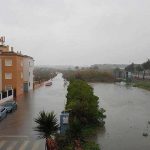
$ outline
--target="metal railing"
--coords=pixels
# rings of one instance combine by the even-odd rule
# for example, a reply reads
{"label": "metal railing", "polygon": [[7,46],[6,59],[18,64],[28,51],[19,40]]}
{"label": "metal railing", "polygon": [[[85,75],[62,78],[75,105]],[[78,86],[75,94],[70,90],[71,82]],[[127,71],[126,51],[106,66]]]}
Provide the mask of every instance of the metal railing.
{"label": "metal railing", "polygon": [[6,99],[10,97],[13,97],[13,91],[15,90],[11,89],[9,90],[8,90],[0,92],[0,100]]}

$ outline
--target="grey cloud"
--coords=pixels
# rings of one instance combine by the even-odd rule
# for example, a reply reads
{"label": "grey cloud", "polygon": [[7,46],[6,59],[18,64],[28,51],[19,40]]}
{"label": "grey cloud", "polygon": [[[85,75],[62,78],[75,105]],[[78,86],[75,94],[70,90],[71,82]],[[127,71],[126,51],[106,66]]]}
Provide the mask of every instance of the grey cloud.
{"label": "grey cloud", "polygon": [[96,63],[131,63],[133,60],[136,63],[140,63],[146,60],[149,55],[150,57],[150,46],[149,42],[150,36],[150,1],[148,0],[96,0],[29,0],[6,0],[1,2],[0,9],[0,34],[5,35],[7,40],[7,43],[14,46],[17,50],[21,50],[26,54],[33,56],[36,60],[36,64],[51,65],[59,64],[88,65]]}

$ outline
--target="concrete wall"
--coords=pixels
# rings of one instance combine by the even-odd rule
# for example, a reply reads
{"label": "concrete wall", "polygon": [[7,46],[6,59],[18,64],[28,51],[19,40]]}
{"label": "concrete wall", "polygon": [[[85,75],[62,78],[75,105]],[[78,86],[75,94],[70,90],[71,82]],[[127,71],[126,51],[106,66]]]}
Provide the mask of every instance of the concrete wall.
{"label": "concrete wall", "polygon": [[[28,84],[28,91],[33,89],[33,74],[34,64],[34,60],[32,58],[28,57],[24,57],[23,60],[23,75],[24,83],[25,87],[27,87],[26,84]],[[25,91],[27,91],[27,88],[26,89]]]}

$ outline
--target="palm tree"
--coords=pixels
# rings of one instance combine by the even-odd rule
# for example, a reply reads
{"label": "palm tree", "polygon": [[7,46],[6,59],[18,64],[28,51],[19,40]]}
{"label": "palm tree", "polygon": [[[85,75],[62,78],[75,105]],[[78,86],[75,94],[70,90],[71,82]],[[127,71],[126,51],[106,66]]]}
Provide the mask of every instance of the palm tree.
{"label": "palm tree", "polygon": [[53,136],[57,133],[58,127],[56,116],[54,113],[55,112],[46,113],[48,112],[42,111],[41,111],[38,116],[39,117],[35,118],[35,121],[37,125],[34,129],[35,132],[36,130],[39,134],[39,138],[42,138],[46,140],[45,145],[45,149],[47,148],[48,150],[48,139],[51,139],[52,141],[52,136]]}

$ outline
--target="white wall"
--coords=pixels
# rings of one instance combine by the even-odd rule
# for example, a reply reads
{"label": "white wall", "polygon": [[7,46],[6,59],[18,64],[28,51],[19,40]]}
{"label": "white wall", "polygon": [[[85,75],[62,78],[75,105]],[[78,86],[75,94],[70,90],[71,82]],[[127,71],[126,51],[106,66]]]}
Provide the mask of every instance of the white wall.
{"label": "white wall", "polygon": [[24,82],[27,82],[28,84],[28,89],[31,90],[33,89],[33,74],[34,64],[34,60],[28,57],[25,57],[23,60],[23,74]]}

